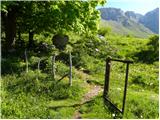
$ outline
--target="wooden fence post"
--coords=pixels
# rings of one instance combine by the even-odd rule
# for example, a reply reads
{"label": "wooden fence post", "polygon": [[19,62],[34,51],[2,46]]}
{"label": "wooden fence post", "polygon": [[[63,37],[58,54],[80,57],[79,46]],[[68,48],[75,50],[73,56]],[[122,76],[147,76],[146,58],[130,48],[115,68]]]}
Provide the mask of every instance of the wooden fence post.
{"label": "wooden fence post", "polygon": [[40,71],[40,67],[41,57],[38,61],[38,65],[37,68],[38,66],[38,70],[37,81],[39,76]]}
{"label": "wooden fence post", "polygon": [[52,71],[53,79],[55,79],[55,60],[56,56],[54,54],[52,57]]}
{"label": "wooden fence post", "polygon": [[28,60],[27,53],[27,49],[25,49],[25,55],[26,67],[26,73],[28,73]]}
{"label": "wooden fence post", "polygon": [[69,85],[72,86],[72,56],[70,51],[69,56],[70,67],[69,78]]}
{"label": "wooden fence post", "polygon": [[126,70],[125,84],[124,91],[123,101],[122,114],[124,113],[125,105],[126,97],[127,87],[128,81],[129,67],[129,63],[127,63]]}
{"label": "wooden fence post", "polygon": [[105,77],[105,81],[104,90],[104,94],[103,92],[104,97],[108,95],[109,88],[109,84],[110,72],[111,60],[110,59],[112,58],[108,57],[106,60],[106,64]]}
{"label": "wooden fence post", "polygon": [[38,73],[40,70],[40,65],[41,59],[39,59],[38,62]]}

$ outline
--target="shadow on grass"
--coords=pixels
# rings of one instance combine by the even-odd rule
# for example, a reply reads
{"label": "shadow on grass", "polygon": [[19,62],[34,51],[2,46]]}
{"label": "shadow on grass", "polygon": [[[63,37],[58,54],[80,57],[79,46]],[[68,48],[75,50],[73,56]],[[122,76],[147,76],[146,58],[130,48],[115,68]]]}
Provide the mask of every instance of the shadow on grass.
{"label": "shadow on grass", "polygon": [[19,57],[16,55],[12,54],[8,54],[8,56],[7,57],[3,57],[2,55],[1,62],[1,73],[2,75],[11,74],[17,73],[18,74],[23,71],[26,69],[23,67],[22,68],[20,62],[23,61],[24,61],[24,59],[22,55],[19,55]]}
{"label": "shadow on grass", "polygon": [[153,64],[156,60],[157,62],[159,58],[158,52],[156,52],[152,50],[142,50],[141,52],[135,53],[135,55],[138,59],[138,61],[149,64]]}
{"label": "shadow on grass", "polygon": [[26,51],[22,48],[18,48],[20,49],[13,49],[13,51],[9,52],[4,52],[3,48],[2,50],[1,63],[1,73],[2,75],[11,74],[16,74],[14,73],[18,74],[24,71],[25,71],[25,66],[21,64],[21,62],[25,62],[25,58],[24,51]]}
{"label": "shadow on grass", "polygon": [[122,113],[121,113],[111,105],[111,103],[104,98],[103,97],[104,102],[103,100],[104,104],[104,107],[106,111],[110,111],[110,112],[112,115],[113,119],[120,119],[118,118],[122,119],[123,117]]}
{"label": "shadow on grass", "polygon": [[104,84],[101,83],[94,80],[87,80],[87,83],[92,84],[103,86]]}
{"label": "shadow on grass", "polygon": [[110,104],[103,99],[103,96],[97,96],[96,98],[90,100],[85,102],[76,104],[70,105],[57,106],[49,107],[49,109],[55,110],[55,111],[59,109],[65,108],[72,107],[76,108],[77,106],[79,108],[83,106],[84,105],[88,105],[86,106],[91,107],[94,103],[96,101],[97,97],[99,98],[102,98],[104,101],[104,107],[107,113],[109,112],[113,118],[114,119],[123,118],[122,114],[114,109]]}
{"label": "shadow on grass", "polygon": [[88,101],[87,101],[83,103],[75,104],[69,106],[65,105],[67,106],[59,106],[49,107],[49,109],[57,110],[57,109],[71,107],[79,107],[86,104],[91,103],[95,100],[93,99]]}

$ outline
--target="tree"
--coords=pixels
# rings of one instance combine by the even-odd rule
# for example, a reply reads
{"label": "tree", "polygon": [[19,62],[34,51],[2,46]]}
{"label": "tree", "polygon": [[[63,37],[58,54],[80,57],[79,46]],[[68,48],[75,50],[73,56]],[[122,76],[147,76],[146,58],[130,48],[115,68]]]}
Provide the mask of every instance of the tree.
{"label": "tree", "polygon": [[158,35],[154,35],[149,38],[149,40],[150,40],[148,44],[146,45],[148,45],[150,50],[152,50],[156,55],[158,58],[159,48],[159,36]]}
{"label": "tree", "polygon": [[159,36],[157,35],[151,35],[153,36],[149,37],[149,42],[148,42],[146,47],[143,48],[140,52],[136,53],[136,55],[140,61],[142,61],[148,63],[152,63],[156,61],[158,61],[159,57]]}
{"label": "tree", "polygon": [[1,10],[2,20],[4,24],[5,33],[6,37],[6,46],[8,49],[12,47],[14,45],[16,32],[16,11],[18,10],[18,6],[17,3],[13,2],[2,2]]}
{"label": "tree", "polygon": [[[34,34],[36,33],[40,33],[44,31],[47,31],[51,33],[59,34],[59,33],[63,34],[67,31],[71,31],[75,32],[79,34],[84,34],[97,33],[98,21],[100,17],[98,10],[97,11],[95,7],[99,4],[104,4],[106,0],[94,1],[67,1],[61,0],[63,1],[38,1],[40,2],[34,1],[14,1],[2,2],[2,7],[1,11],[7,15],[2,18],[6,18],[5,21],[6,43],[7,41],[8,47],[8,48],[12,47],[14,42],[16,32],[16,28],[18,28],[19,33],[28,32],[30,36],[30,44],[32,44]],[[8,26],[11,26],[12,29],[8,29]]]}

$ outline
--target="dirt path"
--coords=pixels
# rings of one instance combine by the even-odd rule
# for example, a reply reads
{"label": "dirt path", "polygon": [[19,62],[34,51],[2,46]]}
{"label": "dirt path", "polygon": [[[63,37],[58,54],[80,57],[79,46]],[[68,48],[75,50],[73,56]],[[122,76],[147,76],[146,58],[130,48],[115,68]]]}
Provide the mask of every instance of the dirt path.
{"label": "dirt path", "polygon": [[[87,93],[86,93],[82,99],[80,104],[82,104],[86,102],[91,100],[94,96],[98,95],[98,93],[102,91],[102,90],[101,86],[95,85],[91,85],[91,90]],[[79,111],[80,107],[79,106],[75,112],[73,119],[81,119],[81,113]]]}

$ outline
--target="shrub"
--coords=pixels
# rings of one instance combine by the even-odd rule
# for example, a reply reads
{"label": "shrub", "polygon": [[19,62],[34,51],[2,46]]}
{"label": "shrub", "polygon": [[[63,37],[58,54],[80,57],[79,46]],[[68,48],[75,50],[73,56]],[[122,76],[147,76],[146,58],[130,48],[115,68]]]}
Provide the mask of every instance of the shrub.
{"label": "shrub", "polygon": [[157,35],[153,35],[155,36],[152,36],[148,39],[150,40],[147,45],[149,46],[143,48],[140,52],[136,53],[135,56],[139,58],[137,59],[143,62],[150,63],[154,63],[152,62],[158,61],[159,57],[159,36]]}
{"label": "shrub", "polygon": [[98,30],[98,34],[104,36],[107,34],[111,33],[111,28],[109,27],[102,27]]}

